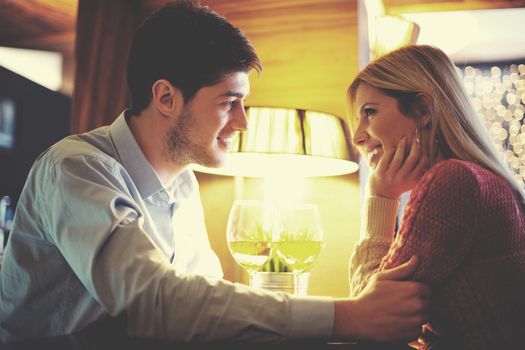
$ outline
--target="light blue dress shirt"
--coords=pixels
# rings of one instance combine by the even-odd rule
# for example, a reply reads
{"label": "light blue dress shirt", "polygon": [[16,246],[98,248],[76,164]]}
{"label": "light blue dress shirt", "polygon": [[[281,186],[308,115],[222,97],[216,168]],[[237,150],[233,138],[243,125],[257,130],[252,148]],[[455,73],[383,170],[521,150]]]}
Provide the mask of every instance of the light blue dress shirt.
{"label": "light blue dress shirt", "polygon": [[0,274],[0,343],[29,338],[65,334],[79,330],[109,314],[115,316],[126,311],[129,331],[132,335],[184,341],[195,340],[204,341],[233,338],[260,341],[275,341],[302,337],[328,338],[333,328],[334,306],[332,298],[314,297],[304,298],[252,289],[223,280],[219,260],[209,245],[197,183],[193,173],[186,169],[168,188],[163,186],[132,135],[124,111],[112,125],[99,128],[85,134],[70,136],[57,143],[41,155],[32,167],[17,207],[12,230]]}

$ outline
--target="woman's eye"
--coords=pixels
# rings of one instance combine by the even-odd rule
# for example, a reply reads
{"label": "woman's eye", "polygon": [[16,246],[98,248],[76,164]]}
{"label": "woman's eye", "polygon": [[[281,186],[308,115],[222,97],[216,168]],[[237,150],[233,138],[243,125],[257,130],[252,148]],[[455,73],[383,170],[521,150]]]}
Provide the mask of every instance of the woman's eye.
{"label": "woman's eye", "polygon": [[370,117],[374,115],[376,113],[375,109],[369,108],[365,108],[363,111],[363,112],[366,117]]}

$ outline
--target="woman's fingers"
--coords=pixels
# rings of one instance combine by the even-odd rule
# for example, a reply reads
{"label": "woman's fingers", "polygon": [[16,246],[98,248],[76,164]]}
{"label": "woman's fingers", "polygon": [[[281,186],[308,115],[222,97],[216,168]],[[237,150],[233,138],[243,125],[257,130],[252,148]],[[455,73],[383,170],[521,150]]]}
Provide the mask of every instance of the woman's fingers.
{"label": "woman's fingers", "polygon": [[369,184],[370,194],[381,196],[387,198],[398,198],[401,193],[408,191],[414,187],[414,186],[429,167],[429,160],[422,150],[422,145],[419,144],[414,137],[409,145],[407,145],[407,138],[403,137],[397,146],[390,149],[385,149],[382,158],[381,156],[376,167],[371,173]]}
{"label": "woman's fingers", "polygon": [[379,160],[378,164],[375,170],[376,173],[381,174],[385,174],[388,170],[389,168],[396,151],[396,147],[393,148],[388,150],[382,150],[384,151],[383,155]]}
{"label": "woman's fingers", "polygon": [[419,159],[419,160],[413,172],[416,178],[419,179],[426,171],[429,168],[430,162],[428,157],[424,155],[422,155]]}
{"label": "woman's fingers", "polygon": [[419,160],[418,158],[419,150],[419,146],[414,137],[413,139],[410,146],[409,152],[406,159],[401,168],[400,171],[410,174],[414,169],[416,165]]}
{"label": "woman's fingers", "polygon": [[406,137],[404,137],[399,143],[396,149],[388,170],[390,172],[395,172],[399,171],[404,162],[406,145]]}

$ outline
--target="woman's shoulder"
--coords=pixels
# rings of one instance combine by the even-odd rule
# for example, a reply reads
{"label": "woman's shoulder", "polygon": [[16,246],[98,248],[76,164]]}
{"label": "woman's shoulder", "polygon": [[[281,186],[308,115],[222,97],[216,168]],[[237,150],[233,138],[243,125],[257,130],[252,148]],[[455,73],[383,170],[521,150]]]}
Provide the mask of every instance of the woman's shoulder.
{"label": "woman's shoulder", "polygon": [[[441,197],[454,197],[458,195],[468,196],[472,198],[480,197],[481,193],[481,179],[487,176],[496,176],[487,170],[471,162],[455,159],[447,159],[438,162],[425,172],[422,178],[413,190],[413,197],[432,197],[436,196]],[[420,200],[423,198],[417,198]]]}
{"label": "woman's shoulder", "polygon": [[446,179],[449,182],[453,181],[482,183],[487,180],[505,181],[500,176],[481,166],[468,161],[456,159],[447,159],[439,162],[432,167],[425,173],[424,177],[428,177],[432,178],[434,177]]}
{"label": "woman's shoulder", "polygon": [[452,203],[456,206],[467,206],[482,202],[483,196],[483,191],[475,173],[482,168],[470,162],[454,159],[449,159],[440,161],[427,170],[423,177],[413,189],[407,204],[407,210],[405,214],[407,220],[415,214],[410,214],[411,211],[417,211],[423,204],[428,205],[431,203],[432,207],[446,208],[450,208]]}
{"label": "woman's shoulder", "polygon": [[453,196],[461,194],[468,194],[474,197],[483,197],[491,193],[496,188],[506,193],[507,191],[512,192],[512,190],[505,179],[491,171],[481,166],[468,161],[456,159],[447,159],[437,163],[426,172],[423,177],[415,188],[416,192],[422,191],[441,194],[448,193]]}
{"label": "woman's shoulder", "polygon": [[466,161],[455,159],[447,159],[438,162],[429,169],[424,175],[421,182],[425,183],[429,183],[434,181],[445,180],[449,183],[453,181],[466,182],[476,181],[477,176],[476,175],[487,170],[473,163]]}

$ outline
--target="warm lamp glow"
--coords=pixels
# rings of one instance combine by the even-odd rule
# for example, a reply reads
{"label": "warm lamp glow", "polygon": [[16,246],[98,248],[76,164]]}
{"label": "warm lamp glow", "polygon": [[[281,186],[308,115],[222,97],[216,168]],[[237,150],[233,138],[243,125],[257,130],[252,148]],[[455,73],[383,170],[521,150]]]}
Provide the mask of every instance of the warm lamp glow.
{"label": "warm lamp glow", "polygon": [[384,15],[385,15],[385,8],[382,0],[366,0],[364,1],[367,13],[367,20],[368,30],[369,44],[371,51],[373,51],[372,46],[375,45],[376,31],[376,27],[375,23],[376,19]]}
{"label": "warm lamp glow", "polygon": [[274,176],[264,177],[264,195],[263,197],[265,202],[276,207],[282,207],[284,208],[293,206],[299,204],[304,201],[305,194],[311,183],[309,179],[302,177]]}
{"label": "warm lamp glow", "polygon": [[373,41],[371,39],[371,51],[374,58],[380,57],[389,52],[412,43],[415,43],[419,32],[419,27],[416,23],[408,21],[398,16],[385,15],[375,19],[375,37]]}
{"label": "warm lamp glow", "polygon": [[453,55],[476,40],[480,40],[479,37],[491,35],[493,37],[485,39],[497,40],[494,34],[482,33],[483,26],[478,23],[472,13],[467,11],[452,11],[448,12],[439,12],[423,13],[403,14],[403,17],[420,24],[423,27],[418,37],[419,42],[436,46],[445,52],[450,56]]}
{"label": "warm lamp glow", "polygon": [[251,177],[265,177],[284,172],[306,177],[343,175],[357,171],[358,167],[356,163],[344,160],[301,155],[283,154],[240,153],[232,153],[227,156],[225,165],[218,168],[210,168],[197,165],[193,165],[193,169],[196,171],[220,175]]}
{"label": "warm lamp glow", "polygon": [[248,130],[236,136],[232,143],[232,149],[227,155],[224,166],[217,168],[211,168],[193,165],[194,170],[213,174],[249,177],[265,177],[274,175],[301,176],[305,177],[342,175],[357,171],[358,167],[350,145],[348,130],[344,121],[336,116],[324,113],[293,109],[258,107],[247,107]]}
{"label": "warm lamp glow", "polygon": [[372,60],[379,57],[398,48],[411,44],[416,43],[417,37],[419,33],[419,26],[415,23],[407,20],[402,17],[394,15],[389,15],[385,12],[385,8],[382,0],[365,0],[365,4],[367,12],[368,30],[369,45]]}

